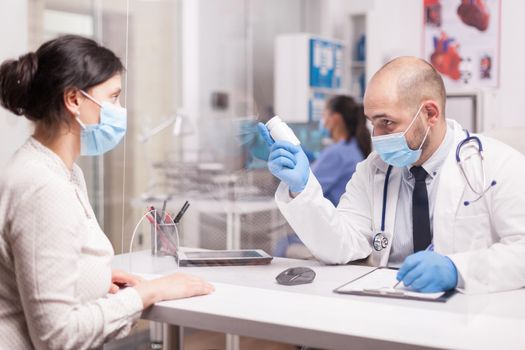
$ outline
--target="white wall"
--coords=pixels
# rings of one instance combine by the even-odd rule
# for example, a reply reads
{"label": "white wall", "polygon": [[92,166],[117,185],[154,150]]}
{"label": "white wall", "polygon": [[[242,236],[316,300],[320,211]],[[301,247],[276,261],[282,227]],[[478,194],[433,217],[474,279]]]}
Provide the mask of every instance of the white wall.
{"label": "white wall", "polygon": [[[182,73],[183,84],[182,93],[183,107],[194,125],[195,134],[189,136],[184,139],[185,156],[186,160],[195,161],[199,159],[197,151],[209,145],[211,155],[214,148],[220,150],[221,147],[213,147],[213,142],[220,142],[222,136],[226,134],[226,130],[221,129],[221,133],[210,135],[206,134],[209,124],[229,116],[241,116],[245,111],[239,107],[242,103],[243,93],[246,89],[245,71],[246,67],[245,26],[245,0],[224,0],[220,1],[200,0],[182,0],[182,62],[183,66]],[[229,108],[225,110],[215,110],[211,108],[211,92],[226,92],[229,96]]]}
{"label": "white wall", "polygon": [[486,100],[485,123],[486,129],[497,127],[504,127],[525,126],[525,100],[523,96],[525,80],[525,45],[523,45],[523,13],[525,13],[525,2],[521,0],[502,0],[501,51],[500,82],[500,86],[497,91],[491,92],[485,94]]}
{"label": "white wall", "polygon": [[[20,55],[28,52],[28,13],[27,0],[2,0],[0,3],[0,39],[0,61],[10,58],[16,58]],[[31,124],[23,117],[17,117],[0,107],[0,138],[1,142],[0,153],[0,169],[4,168],[9,159],[17,148],[21,146],[31,132]]]}
{"label": "white wall", "polygon": [[423,0],[374,0],[372,8],[367,19],[367,77],[368,79],[384,64],[395,57],[404,55],[421,56],[422,52],[422,26]]}
{"label": "white wall", "polygon": [[[307,18],[313,16],[312,11],[315,11],[315,4],[312,0],[304,2],[299,0],[288,1],[276,0],[258,0],[251,2],[251,15],[253,23],[253,53],[254,97],[258,104],[258,112],[261,117],[268,117],[268,108],[274,104],[274,61],[275,39],[277,35],[284,33],[293,33],[307,30],[310,32],[317,29],[318,23],[313,23],[315,19],[311,20]],[[308,22],[308,30],[305,22]]]}

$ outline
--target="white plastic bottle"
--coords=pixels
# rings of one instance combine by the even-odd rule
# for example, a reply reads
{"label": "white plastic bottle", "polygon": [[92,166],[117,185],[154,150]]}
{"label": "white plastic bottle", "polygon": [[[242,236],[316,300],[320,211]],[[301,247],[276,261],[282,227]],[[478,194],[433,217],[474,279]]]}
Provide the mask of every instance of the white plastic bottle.
{"label": "white plastic bottle", "polygon": [[265,124],[268,129],[271,136],[275,141],[287,141],[297,146],[301,143],[296,136],[291,128],[284,122],[283,122],[279,116],[275,116]]}

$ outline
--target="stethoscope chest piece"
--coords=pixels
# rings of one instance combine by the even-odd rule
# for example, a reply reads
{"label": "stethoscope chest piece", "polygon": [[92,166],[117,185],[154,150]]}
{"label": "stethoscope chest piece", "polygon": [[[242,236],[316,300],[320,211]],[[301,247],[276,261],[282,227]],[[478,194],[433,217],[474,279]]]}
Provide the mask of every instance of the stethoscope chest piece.
{"label": "stethoscope chest piece", "polygon": [[388,238],[384,235],[386,216],[386,209],[387,201],[388,185],[391,172],[393,167],[390,164],[385,175],[385,180],[383,194],[383,202],[381,220],[381,225],[380,232],[376,234],[373,238],[372,245],[376,251],[381,251],[388,246],[389,242]]}
{"label": "stethoscope chest piece", "polygon": [[388,245],[388,238],[382,233],[377,233],[374,237],[373,242],[373,246],[376,251],[380,251],[387,247]]}

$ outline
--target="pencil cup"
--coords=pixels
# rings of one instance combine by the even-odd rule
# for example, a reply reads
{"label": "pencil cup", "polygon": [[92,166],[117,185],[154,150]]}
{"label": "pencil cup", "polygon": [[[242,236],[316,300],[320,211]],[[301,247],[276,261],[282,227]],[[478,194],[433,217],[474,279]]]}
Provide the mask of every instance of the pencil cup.
{"label": "pencil cup", "polygon": [[178,266],[179,258],[178,252],[179,248],[179,235],[177,225],[174,223],[163,223],[159,224],[151,224],[151,252],[152,256],[173,256],[175,259]]}

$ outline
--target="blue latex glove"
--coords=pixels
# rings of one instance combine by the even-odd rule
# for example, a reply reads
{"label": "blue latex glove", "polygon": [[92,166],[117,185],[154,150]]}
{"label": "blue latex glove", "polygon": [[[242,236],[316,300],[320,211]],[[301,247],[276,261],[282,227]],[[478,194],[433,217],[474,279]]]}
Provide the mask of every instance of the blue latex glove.
{"label": "blue latex glove", "polygon": [[306,187],[310,172],[308,159],[301,147],[286,141],[274,141],[271,137],[267,128],[263,123],[258,124],[259,133],[270,149],[268,161],[268,167],[271,173],[289,186],[291,192],[299,193]]}
{"label": "blue latex glove", "polygon": [[431,251],[421,251],[407,257],[397,273],[397,280],[402,281],[405,286],[410,287],[419,292],[438,292],[450,290],[456,287],[458,278],[457,269],[451,260],[447,257]]}

